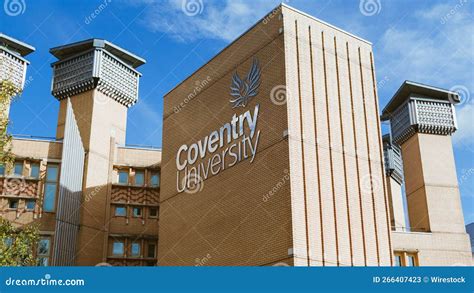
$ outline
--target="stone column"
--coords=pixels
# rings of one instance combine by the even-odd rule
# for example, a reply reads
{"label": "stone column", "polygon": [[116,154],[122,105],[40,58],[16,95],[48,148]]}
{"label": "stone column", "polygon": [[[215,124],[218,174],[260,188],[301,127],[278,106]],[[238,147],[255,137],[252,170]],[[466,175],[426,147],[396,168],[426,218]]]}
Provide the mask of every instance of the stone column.
{"label": "stone column", "polygon": [[[57,138],[67,140],[69,130],[77,128],[85,154],[83,161],[83,174],[82,178],[69,174],[64,178],[75,178],[82,181],[81,203],[74,203],[80,211],[78,235],[74,264],[79,265],[95,265],[103,261],[106,257],[107,252],[104,244],[107,240],[109,220],[106,216],[106,212],[109,208],[107,199],[109,195],[111,164],[112,157],[111,148],[111,140],[121,145],[125,144],[127,109],[137,101],[140,72],[135,69],[144,63],[144,60],[107,41],[98,39],[92,39],[54,48],[49,51],[60,60],[52,64],[54,73],[52,87],[52,93],[60,102],[60,107],[57,131]],[[71,156],[70,150],[64,148],[63,153],[63,158]],[[78,161],[70,168],[77,169],[82,162]],[[57,233],[56,242],[65,240],[58,239],[62,236]],[[64,238],[72,232],[64,232]],[[66,186],[69,182],[64,182],[60,186]],[[70,121],[77,125],[70,126]],[[57,221],[67,221],[61,219]]]}
{"label": "stone column", "polygon": [[406,81],[401,87],[383,111],[382,120],[390,120],[393,142],[401,146],[409,220],[412,231],[461,233],[465,233],[465,229],[456,173],[451,137],[457,128],[454,104],[459,103],[459,97],[456,93],[416,83]]}

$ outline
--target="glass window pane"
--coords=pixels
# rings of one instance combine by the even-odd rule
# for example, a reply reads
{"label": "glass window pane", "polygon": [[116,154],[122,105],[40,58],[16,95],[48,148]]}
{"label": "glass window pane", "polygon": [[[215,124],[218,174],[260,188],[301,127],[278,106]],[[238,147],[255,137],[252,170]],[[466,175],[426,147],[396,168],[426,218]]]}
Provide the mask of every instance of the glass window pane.
{"label": "glass window pane", "polygon": [[48,263],[49,261],[47,257],[40,257],[38,260],[38,266],[48,266]]}
{"label": "glass window pane", "polygon": [[32,164],[31,167],[30,177],[37,178],[39,178],[39,164]]}
{"label": "glass window pane", "polygon": [[15,199],[10,199],[9,202],[9,208],[12,209],[17,209],[18,207],[18,205],[19,201]]}
{"label": "glass window pane", "polygon": [[140,244],[138,243],[132,243],[131,255],[134,256],[139,256],[140,254]]}
{"label": "glass window pane", "polygon": [[151,182],[151,186],[156,187],[160,186],[159,185],[159,175],[158,173],[154,173],[153,175],[152,173]]}
{"label": "glass window pane", "polygon": [[122,242],[114,242],[113,245],[113,254],[116,255],[123,255],[124,251],[124,243]]}
{"label": "glass window pane", "polygon": [[26,203],[26,209],[29,210],[34,210],[35,206],[35,202],[36,204],[35,200],[27,200]]}
{"label": "glass window pane", "polygon": [[44,239],[40,239],[38,246],[38,255],[49,255],[50,244],[50,240],[48,239],[42,238]]}
{"label": "glass window pane", "polygon": [[136,172],[135,177],[135,185],[141,186],[144,185],[144,172],[140,171],[141,172]]}
{"label": "glass window pane", "polygon": [[2,164],[0,164],[0,175],[5,175],[5,166]]}
{"label": "glass window pane", "polygon": [[49,212],[55,211],[54,210],[55,205],[56,189],[56,183],[46,183],[45,185],[44,200],[43,207],[44,211]]}
{"label": "glass window pane", "polygon": [[21,162],[16,162],[14,168],[14,175],[18,176],[22,176],[23,174],[23,163]]}
{"label": "glass window pane", "polygon": [[158,213],[158,209],[156,208],[150,208],[149,212],[149,216],[152,217],[157,217]]}
{"label": "glass window pane", "polygon": [[47,168],[47,176],[46,180],[49,182],[57,182],[58,174],[58,166],[54,165],[49,165]]}
{"label": "glass window pane", "polygon": [[395,266],[401,266],[401,256],[399,255],[395,255]]}
{"label": "glass window pane", "polygon": [[148,244],[148,252],[147,256],[153,258],[155,257],[155,250],[156,248],[155,244],[150,244],[152,243]]}
{"label": "glass window pane", "polygon": [[415,260],[414,256],[409,255],[408,258],[408,262],[407,266],[415,266]]}
{"label": "glass window pane", "polygon": [[140,217],[142,214],[142,209],[138,207],[134,207],[136,208],[133,208],[133,216],[136,217]]}
{"label": "glass window pane", "polygon": [[126,216],[126,208],[123,206],[116,206],[115,209],[115,216]]}
{"label": "glass window pane", "polygon": [[122,184],[128,184],[128,172],[126,171],[119,171],[119,183]]}

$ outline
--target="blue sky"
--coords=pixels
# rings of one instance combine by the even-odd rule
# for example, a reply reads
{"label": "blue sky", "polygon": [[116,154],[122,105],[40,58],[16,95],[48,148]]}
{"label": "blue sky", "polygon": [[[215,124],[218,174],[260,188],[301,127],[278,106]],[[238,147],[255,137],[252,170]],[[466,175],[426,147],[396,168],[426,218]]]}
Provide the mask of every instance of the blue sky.
{"label": "blue sky", "polygon": [[[161,146],[162,110],[163,95],[205,63],[239,35],[277,5],[280,1],[266,0],[155,0],[90,0],[86,1],[58,0],[35,1],[31,0],[2,0],[4,5],[0,13],[0,31],[35,46],[37,51],[26,58],[31,61],[27,75],[28,83],[23,94],[12,106],[10,131],[15,134],[26,134],[54,137],[59,103],[50,95],[51,73],[50,63],[56,60],[48,51],[52,47],[95,37],[106,39],[146,59],[148,63],[138,69],[144,74],[140,82],[140,102],[129,110],[127,144]],[[381,109],[405,79],[459,91],[462,96],[462,103],[457,108],[459,130],[453,137],[457,169],[466,223],[474,222],[474,98],[474,23],[473,2],[469,0],[437,1],[391,0],[343,0],[339,1],[292,0],[283,2],[372,42],[374,49]],[[20,3],[20,11],[8,10],[12,2]],[[183,1],[190,2],[187,10],[183,8]]]}

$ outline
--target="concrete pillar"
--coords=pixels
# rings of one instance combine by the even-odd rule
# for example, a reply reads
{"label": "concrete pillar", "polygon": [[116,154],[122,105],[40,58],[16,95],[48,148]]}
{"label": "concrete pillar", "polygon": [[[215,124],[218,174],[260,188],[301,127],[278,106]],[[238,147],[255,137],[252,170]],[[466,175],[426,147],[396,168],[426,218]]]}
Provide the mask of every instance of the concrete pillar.
{"label": "concrete pillar", "polygon": [[465,233],[464,223],[451,140],[451,134],[455,132],[457,128],[454,104],[458,103],[459,97],[457,93],[407,81],[401,87],[383,111],[382,120],[390,120],[393,141],[401,146],[403,161],[408,212],[411,229],[415,231],[461,233]]}
{"label": "concrete pillar", "polygon": [[403,166],[400,147],[393,143],[390,134],[388,134],[383,136],[384,155],[387,187],[388,193],[390,202],[389,202],[391,226],[392,230],[399,231],[406,231],[406,226],[405,213],[404,209],[402,188],[403,178]]}
{"label": "concrete pillar", "polygon": [[[80,223],[75,264],[80,265],[95,265],[103,261],[107,254],[105,242],[107,241],[108,220],[106,216],[109,203],[108,199],[110,186],[109,175],[111,171],[113,156],[111,144],[125,144],[125,139],[127,116],[127,109],[137,101],[140,72],[135,69],[144,63],[144,60],[107,41],[98,39],[91,39],[54,48],[49,51],[60,60],[52,64],[53,70],[52,94],[60,101],[60,108],[58,121],[57,134],[58,139],[67,138],[68,124],[68,100],[70,102],[81,140],[85,151],[83,179],[82,201],[80,205]],[[63,150],[63,157],[67,156],[68,150]]]}

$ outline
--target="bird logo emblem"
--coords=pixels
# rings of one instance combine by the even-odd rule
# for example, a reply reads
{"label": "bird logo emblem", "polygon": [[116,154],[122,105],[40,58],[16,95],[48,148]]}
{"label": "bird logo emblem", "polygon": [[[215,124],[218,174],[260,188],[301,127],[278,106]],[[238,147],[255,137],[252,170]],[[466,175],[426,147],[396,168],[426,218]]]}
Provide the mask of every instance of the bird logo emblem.
{"label": "bird logo emblem", "polygon": [[245,107],[249,103],[252,98],[258,95],[258,91],[261,83],[260,79],[261,77],[261,71],[258,59],[254,58],[253,63],[249,72],[243,81],[237,72],[237,70],[232,77],[231,90],[230,94],[232,97],[229,102],[232,104],[232,108]]}

